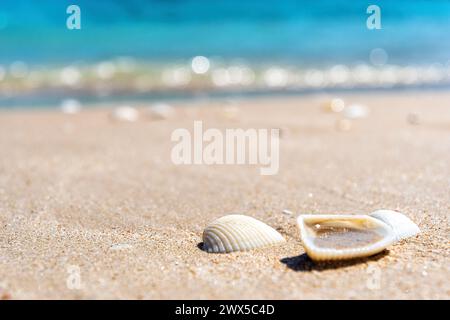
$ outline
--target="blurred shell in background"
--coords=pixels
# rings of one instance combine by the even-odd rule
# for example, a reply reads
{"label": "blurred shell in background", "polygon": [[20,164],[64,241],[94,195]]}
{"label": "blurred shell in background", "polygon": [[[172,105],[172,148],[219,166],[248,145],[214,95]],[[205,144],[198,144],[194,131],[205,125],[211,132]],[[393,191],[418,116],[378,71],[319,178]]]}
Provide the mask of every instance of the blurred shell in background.
{"label": "blurred shell in background", "polygon": [[346,106],[343,111],[343,114],[346,118],[351,119],[356,119],[365,118],[369,115],[370,111],[370,110],[367,106],[358,104],[351,104],[353,105]]}
{"label": "blurred shell in background", "polygon": [[137,121],[139,117],[139,113],[137,109],[130,106],[122,106],[115,108],[112,113],[111,116],[113,119],[118,121],[133,122]]}
{"label": "blurred shell in background", "polygon": [[82,107],[81,103],[77,100],[75,99],[66,99],[62,101],[60,107],[62,112],[66,114],[75,114],[80,112]]}
{"label": "blurred shell in background", "polygon": [[175,114],[175,110],[174,109],[171,105],[164,103],[156,103],[149,107],[147,111],[148,111],[149,116],[154,119],[161,120],[169,118]]}
{"label": "blurred shell in background", "polygon": [[338,113],[343,111],[345,107],[345,103],[343,99],[339,98],[334,98],[324,103],[324,110],[328,112],[333,112]]}

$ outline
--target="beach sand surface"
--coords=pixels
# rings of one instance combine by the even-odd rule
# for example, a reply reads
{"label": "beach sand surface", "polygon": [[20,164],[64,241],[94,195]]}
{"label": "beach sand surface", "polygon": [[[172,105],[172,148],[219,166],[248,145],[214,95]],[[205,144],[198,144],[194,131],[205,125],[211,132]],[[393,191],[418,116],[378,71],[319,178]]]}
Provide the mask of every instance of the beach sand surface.
{"label": "beach sand surface", "polygon": [[[86,108],[78,114],[69,115],[53,110],[0,111],[0,297],[4,299],[411,299],[450,299],[449,230],[450,188],[450,93],[442,91],[394,93],[384,92],[341,94],[345,102],[366,104],[370,109],[368,117],[345,122],[341,114],[324,111],[322,104],[330,98],[319,94],[300,97],[263,97],[232,101],[220,100],[173,103],[177,110],[170,119],[155,121],[146,116],[143,108],[139,120],[131,123],[111,120],[109,108]],[[341,262],[314,263],[304,254],[296,224],[297,214],[365,214],[381,208],[402,211],[420,226],[422,233],[388,248],[389,250],[370,258]],[[261,176],[257,165],[174,165],[171,160],[171,131],[180,128],[192,129],[195,120],[202,120],[204,128],[281,128],[280,169],[277,175]],[[285,245],[229,254],[209,254],[201,250],[202,230],[209,222],[228,213],[241,213],[257,218],[278,230],[287,240]]]}

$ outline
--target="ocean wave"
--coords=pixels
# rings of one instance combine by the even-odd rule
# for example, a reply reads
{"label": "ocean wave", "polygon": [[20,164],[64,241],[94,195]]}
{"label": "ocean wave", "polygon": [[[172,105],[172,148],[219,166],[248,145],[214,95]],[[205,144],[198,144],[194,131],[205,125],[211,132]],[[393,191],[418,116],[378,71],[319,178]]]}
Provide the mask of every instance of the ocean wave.
{"label": "ocean wave", "polygon": [[336,65],[319,68],[309,68],[286,65],[253,65],[239,61],[226,63],[222,61],[199,57],[184,62],[160,64],[148,63],[124,57],[88,65],[76,64],[53,67],[34,66],[30,67],[23,62],[17,61],[8,66],[0,66],[0,95],[12,98],[19,96],[47,92],[73,96],[113,96],[119,94],[136,94],[160,92],[170,93],[183,92],[241,92],[250,91],[281,90],[345,88],[386,88],[444,84],[450,84],[450,63],[413,66],[387,65],[377,66],[361,63],[350,65]]}

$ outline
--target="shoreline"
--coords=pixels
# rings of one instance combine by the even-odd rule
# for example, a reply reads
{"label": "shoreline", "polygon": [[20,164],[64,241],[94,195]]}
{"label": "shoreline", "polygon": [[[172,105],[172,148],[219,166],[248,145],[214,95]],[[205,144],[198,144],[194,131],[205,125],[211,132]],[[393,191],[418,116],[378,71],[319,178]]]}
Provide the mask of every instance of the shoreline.
{"label": "shoreline", "polygon": [[156,65],[138,64],[134,61],[110,60],[86,66],[80,65],[71,65],[49,70],[42,68],[28,70],[25,63],[21,74],[7,73],[1,75],[0,100],[0,108],[10,105],[15,106],[27,104],[31,106],[52,104],[58,106],[63,99],[72,98],[87,104],[100,103],[110,103],[115,100],[125,101],[154,100],[160,99],[171,100],[180,100],[204,98],[228,98],[234,95],[251,98],[273,96],[320,94],[325,91],[330,94],[397,91],[447,90],[450,84],[450,74],[446,65],[438,64],[411,66],[389,65],[377,67],[362,63],[350,66],[339,65],[317,68],[302,68],[294,66],[253,66],[245,64],[220,64],[210,68],[208,58],[202,57],[208,62],[206,72],[198,74],[189,63],[179,64]]}
{"label": "shoreline", "polygon": [[[141,95],[127,96],[110,96],[102,100],[97,101],[91,97],[68,97],[66,94],[59,97],[52,97],[50,102],[36,103],[36,97],[26,97],[14,98],[14,104],[4,104],[0,103],[0,112],[19,111],[59,111],[62,103],[66,100],[74,100],[80,103],[84,110],[99,109],[118,107],[122,105],[131,105],[135,107],[144,107],[156,103],[165,103],[181,105],[194,105],[198,106],[208,104],[231,104],[235,102],[240,102],[248,100],[273,99],[318,99],[324,102],[334,97],[363,95],[366,96],[374,96],[380,94],[398,96],[409,94],[429,95],[435,93],[439,94],[448,91],[448,85],[440,85],[420,87],[413,87],[409,86],[399,87],[359,88],[332,88],[325,91],[321,89],[313,89],[305,91],[300,91],[281,89],[277,91],[264,90],[251,92],[236,92],[232,91],[222,92],[167,92],[160,95],[153,93],[149,93]],[[22,103],[22,99],[33,101],[34,102]]]}

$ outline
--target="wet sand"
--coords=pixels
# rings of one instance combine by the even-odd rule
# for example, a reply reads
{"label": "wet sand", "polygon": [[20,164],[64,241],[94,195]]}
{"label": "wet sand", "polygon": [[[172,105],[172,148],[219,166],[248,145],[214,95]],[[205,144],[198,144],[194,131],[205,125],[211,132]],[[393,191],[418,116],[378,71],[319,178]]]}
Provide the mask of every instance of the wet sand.
{"label": "wet sand", "polygon": [[[239,109],[237,113],[224,110],[228,101],[176,102],[176,115],[166,120],[155,121],[144,116],[134,123],[111,121],[108,109],[95,108],[70,116],[57,111],[0,111],[0,298],[10,299],[266,299],[413,299],[450,299],[449,229],[450,161],[450,92],[424,92],[352,94],[340,95],[348,102],[365,104],[372,110],[367,118],[340,123],[342,115],[323,111],[324,96],[257,98],[235,102]],[[317,264],[305,257],[294,218],[300,213],[364,214],[380,208],[397,210],[406,214],[421,227],[422,234],[401,242],[375,257],[346,262]],[[272,176],[260,176],[259,166],[173,165],[170,156],[172,131],[177,128],[192,129],[194,120],[203,120],[204,126],[212,128],[281,128],[279,174]],[[262,220],[277,229],[288,241],[282,246],[232,254],[209,254],[199,249],[202,231],[208,222],[227,213],[243,213]],[[282,213],[284,209],[292,211],[293,215]]]}

